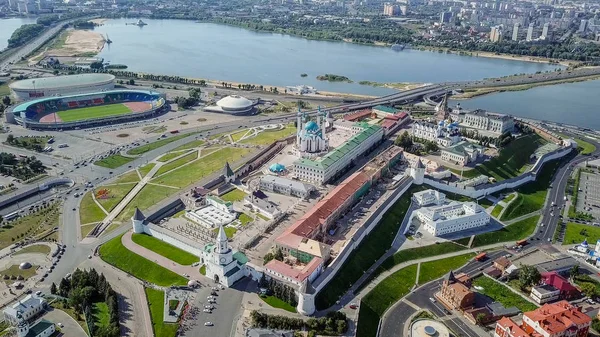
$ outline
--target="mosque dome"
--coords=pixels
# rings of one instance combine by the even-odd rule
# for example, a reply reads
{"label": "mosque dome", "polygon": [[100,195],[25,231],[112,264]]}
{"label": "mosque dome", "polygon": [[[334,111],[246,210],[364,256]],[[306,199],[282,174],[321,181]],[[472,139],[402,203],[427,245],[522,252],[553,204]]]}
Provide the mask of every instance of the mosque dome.
{"label": "mosque dome", "polygon": [[306,131],[315,132],[319,130],[319,126],[314,121],[310,121],[305,125],[305,129]]}
{"label": "mosque dome", "polygon": [[279,163],[275,163],[271,165],[270,164],[269,170],[272,172],[278,173],[282,172],[286,170],[285,166]]}

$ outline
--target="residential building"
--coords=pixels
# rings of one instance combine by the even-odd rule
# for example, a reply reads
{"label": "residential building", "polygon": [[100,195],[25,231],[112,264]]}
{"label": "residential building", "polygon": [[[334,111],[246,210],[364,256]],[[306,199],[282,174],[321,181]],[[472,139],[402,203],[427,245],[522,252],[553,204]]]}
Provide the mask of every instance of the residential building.
{"label": "residential building", "polygon": [[528,42],[532,41],[535,37],[534,36],[534,30],[535,28],[534,23],[530,23],[528,27],[526,38],[527,43]]}
{"label": "residential building", "polygon": [[501,42],[503,38],[503,27],[501,26],[495,26],[491,28],[490,35],[489,34],[490,41],[495,43],[497,42]]}
{"label": "residential building", "polygon": [[490,220],[490,216],[483,207],[473,202],[467,202],[463,203],[455,201],[451,201],[450,203],[439,206],[422,207],[416,211],[416,216],[424,225],[424,229],[435,236],[441,236],[465,230],[484,226],[488,224]]}
{"label": "residential building", "polygon": [[542,279],[541,282],[542,284],[551,286],[555,288],[559,291],[559,298],[565,300],[571,300],[580,297],[581,293],[579,289],[573,285],[565,278],[559,274],[555,271],[550,272],[546,272],[541,274]]}
{"label": "residential building", "polygon": [[555,301],[560,298],[560,290],[550,285],[542,284],[543,285],[533,287],[531,291],[530,296],[537,304],[542,304]]}
{"label": "residential building", "polygon": [[385,3],[384,6],[383,14],[387,16],[395,16],[399,15],[400,11],[400,9],[398,5],[390,3]]}
{"label": "residential building", "polygon": [[265,176],[261,177],[259,187],[263,190],[286,195],[293,196],[305,199],[309,198],[312,192],[317,191],[314,185],[307,184],[294,180],[282,177],[270,175]]}
{"label": "residential building", "polygon": [[515,123],[513,117],[508,115],[491,114],[483,110],[475,110],[467,112],[461,117],[460,124],[464,126],[481,130],[486,130],[497,134],[501,134],[508,131],[513,132]]}
{"label": "residential building", "polygon": [[511,319],[507,317],[503,317],[498,321],[497,321],[494,333],[494,337],[530,337],[530,335]]}
{"label": "residential building", "polygon": [[439,292],[434,295],[444,306],[451,310],[459,310],[463,311],[472,307],[475,300],[475,294],[469,290],[470,286],[470,278],[465,274],[459,274],[456,278],[451,270],[445,277]]}
{"label": "residential building", "polygon": [[463,166],[469,163],[474,162],[482,155],[483,151],[483,147],[476,144],[471,143],[463,141],[446,148],[441,149],[441,159],[448,162]]}
{"label": "residential building", "polygon": [[254,211],[258,212],[263,215],[270,219],[278,218],[282,214],[276,204],[268,200],[268,198],[263,192],[259,190],[253,192],[244,198],[244,204],[250,206]]}
{"label": "residential building", "polygon": [[519,40],[519,36],[521,24],[519,23],[515,23],[513,27],[512,36],[512,41],[517,41]]}
{"label": "residential building", "polygon": [[30,321],[34,320],[38,315],[42,313],[46,305],[45,299],[36,295],[30,294],[19,300],[18,302],[4,309],[4,320],[10,324],[14,326],[18,325],[21,320]]}
{"label": "residential building", "polygon": [[453,12],[445,11],[440,14],[440,24],[449,23],[452,17],[452,13]]}
{"label": "residential building", "polygon": [[545,40],[549,40],[551,39],[550,36],[551,31],[550,30],[550,23],[545,23],[543,26],[543,28],[541,38]]}
{"label": "residential building", "polygon": [[421,207],[431,205],[431,204],[440,205],[444,204],[446,200],[446,195],[443,193],[436,190],[428,189],[429,190],[420,191],[413,194],[413,198],[417,203]]}

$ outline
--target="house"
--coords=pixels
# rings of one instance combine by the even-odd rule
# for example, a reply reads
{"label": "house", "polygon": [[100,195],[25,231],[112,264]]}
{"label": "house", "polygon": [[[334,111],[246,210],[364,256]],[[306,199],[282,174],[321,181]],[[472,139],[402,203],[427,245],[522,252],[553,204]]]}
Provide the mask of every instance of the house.
{"label": "house", "polygon": [[469,290],[470,282],[470,278],[465,274],[460,274],[456,278],[451,270],[443,280],[440,291],[435,294],[435,297],[446,307],[451,310],[457,309],[462,311],[470,308],[473,306],[475,299],[475,294]]}
{"label": "house", "polygon": [[45,307],[46,303],[45,299],[36,295],[31,294],[26,296],[13,305],[8,307],[4,309],[4,320],[8,323],[14,326],[18,325],[22,320],[29,321],[34,320],[37,316],[43,312]]}
{"label": "house", "polygon": [[551,286],[559,291],[559,299],[569,300],[580,297],[581,293],[578,288],[573,285],[566,279],[555,271],[553,272],[547,272],[541,274],[542,279],[541,284]]}

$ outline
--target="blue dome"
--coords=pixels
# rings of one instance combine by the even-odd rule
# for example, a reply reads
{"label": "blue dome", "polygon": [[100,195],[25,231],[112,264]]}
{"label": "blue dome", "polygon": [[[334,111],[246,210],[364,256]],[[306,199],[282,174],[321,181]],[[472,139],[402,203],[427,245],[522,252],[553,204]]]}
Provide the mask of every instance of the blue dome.
{"label": "blue dome", "polygon": [[587,239],[585,239],[582,244],[582,246],[587,247],[588,245]]}
{"label": "blue dome", "polygon": [[308,131],[315,131],[319,130],[319,126],[313,121],[309,121],[305,126],[305,130]]}
{"label": "blue dome", "polygon": [[285,171],[285,166],[279,163],[275,163],[271,165],[270,164],[269,170],[272,172],[279,173]]}

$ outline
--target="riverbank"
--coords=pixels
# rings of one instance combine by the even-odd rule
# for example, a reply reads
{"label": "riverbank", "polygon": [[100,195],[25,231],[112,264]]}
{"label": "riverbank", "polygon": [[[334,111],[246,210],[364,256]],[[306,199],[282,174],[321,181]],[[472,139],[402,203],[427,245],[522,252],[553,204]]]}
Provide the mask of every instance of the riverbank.
{"label": "riverbank", "polygon": [[36,63],[47,57],[67,58],[78,57],[92,57],[101,52],[105,44],[105,39],[103,35],[97,32],[89,30],[69,29],[62,32],[48,43],[45,47],[43,47],[41,52],[28,59],[29,63]]}
{"label": "riverbank", "polygon": [[576,78],[559,80],[535,83],[529,84],[509,86],[484,88],[472,89],[465,90],[463,93],[451,96],[453,100],[464,100],[473,98],[494,93],[512,91],[521,91],[526,90],[537,87],[555,85],[560,84],[581,82],[591,80],[595,80],[600,79],[600,75],[593,75],[591,76],[587,76]]}

